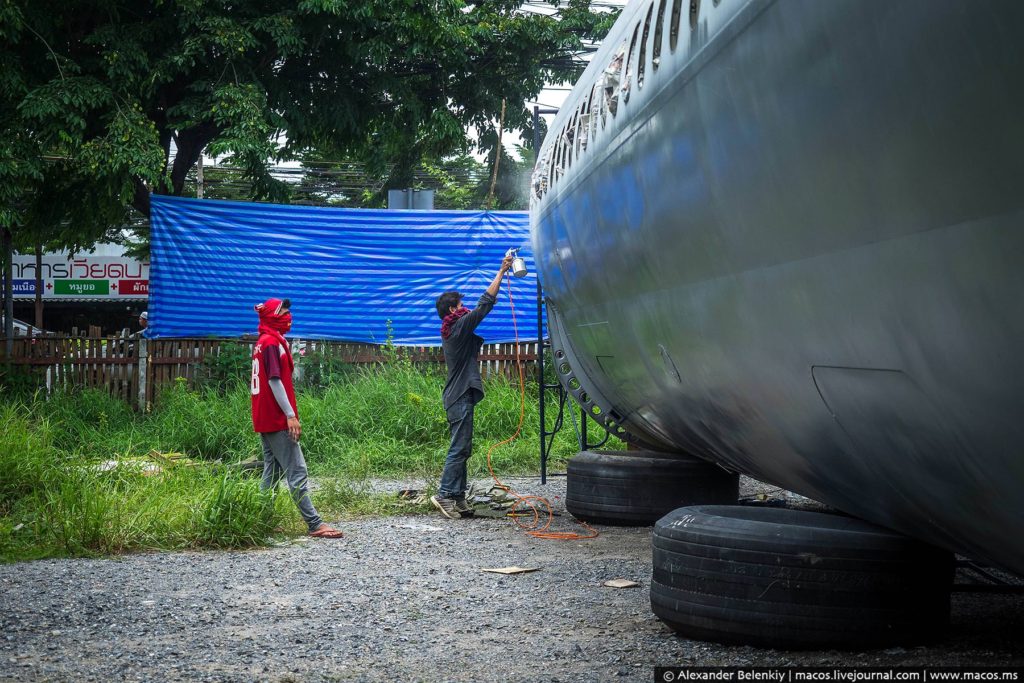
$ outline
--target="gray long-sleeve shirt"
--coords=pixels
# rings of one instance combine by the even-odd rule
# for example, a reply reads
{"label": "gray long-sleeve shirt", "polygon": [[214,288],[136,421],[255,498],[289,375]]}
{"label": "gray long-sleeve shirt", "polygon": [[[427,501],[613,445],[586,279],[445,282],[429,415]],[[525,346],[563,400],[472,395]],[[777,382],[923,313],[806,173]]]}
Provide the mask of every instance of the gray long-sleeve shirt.
{"label": "gray long-sleeve shirt", "polygon": [[443,392],[443,404],[446,411],[466,392],[472,390],[474,394],[474,403],[479,402],[484,395],[479,368],[478,355],[484,339],[475,333],[475,329],[496,304],[496,297],[485,292],[479,299],[475,308],[456,322],[448,339],[443,340],[442,344],[447,370],[447,379]]}
{"label": "gray long-sleeve shirt", "polygon": [[282,381],[279,377],[269,377],[268,382],[275,399],[279,407],[288,419],[296,417],[288,400],[286,391]]}

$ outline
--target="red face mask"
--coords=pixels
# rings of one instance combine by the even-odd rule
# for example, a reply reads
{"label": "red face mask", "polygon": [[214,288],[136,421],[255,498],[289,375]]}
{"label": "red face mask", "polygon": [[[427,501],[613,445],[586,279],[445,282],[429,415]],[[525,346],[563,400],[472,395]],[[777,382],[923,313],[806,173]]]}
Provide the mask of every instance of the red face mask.
{"label": "red face mask", "polygon": [[272,298],[261,304],[256,306],[255,309],[259,315],[260,322],[260,326],[268,328],[282,335],[286,334],[290,329],[292,324],[292,316],[289,310],[282,308],[283,300]]}

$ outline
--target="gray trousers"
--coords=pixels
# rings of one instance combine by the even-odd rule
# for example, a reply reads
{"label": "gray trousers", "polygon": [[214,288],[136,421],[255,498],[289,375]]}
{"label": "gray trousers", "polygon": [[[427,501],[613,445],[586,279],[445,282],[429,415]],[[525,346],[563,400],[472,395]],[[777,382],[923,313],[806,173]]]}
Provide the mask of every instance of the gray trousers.
{"label": "gray trousers", "polygon": [[293,499],[298,507],[300,513],[311,531],[316,530],[323,521],[310,501],[307,488],[307,469],[300,446],[290,436],[286,429],[278,432],[261,433],[264,467],[261,488],[274,490],[281,479],[285,479]]}

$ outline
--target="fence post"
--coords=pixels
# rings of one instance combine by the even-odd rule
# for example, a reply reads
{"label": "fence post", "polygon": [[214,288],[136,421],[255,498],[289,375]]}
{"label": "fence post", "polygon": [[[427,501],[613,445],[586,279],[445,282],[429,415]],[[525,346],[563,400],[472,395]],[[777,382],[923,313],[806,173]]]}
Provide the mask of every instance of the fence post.
{"label": "fence post", "polygon": [[136,370],[138,379],[138,409],[143,412],[146,412],[147,402],[147,386],[148,364],[148,340],[140,335],[137,350],[137,366]]}

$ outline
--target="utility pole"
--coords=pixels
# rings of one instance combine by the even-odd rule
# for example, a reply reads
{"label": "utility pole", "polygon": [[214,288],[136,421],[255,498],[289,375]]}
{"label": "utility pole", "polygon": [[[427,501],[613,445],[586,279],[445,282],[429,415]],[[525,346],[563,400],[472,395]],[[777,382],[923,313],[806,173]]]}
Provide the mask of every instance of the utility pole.
{"label": "utility pole", "polygon": [[197,185],[196,196],[201,199],[204,195],[204,186],[203,163],[203,156],[201,152],[197,161]]}
{"label": "utility pole", "polygon": [[11,363],[13,352],[13,238],[9,228],[3,228],[3,237],[4,277],[4,322],[5,352],[8,367]]}
{"label": "utility pole", "polygon": [[41,242],[37,241],[36,245],[35,260],[36,269],[35,274],[35,327],[40,330],[44,328],[43,321],[43,308],[42,291],[43,287],[42,264],[42,258],[43,252]]}

